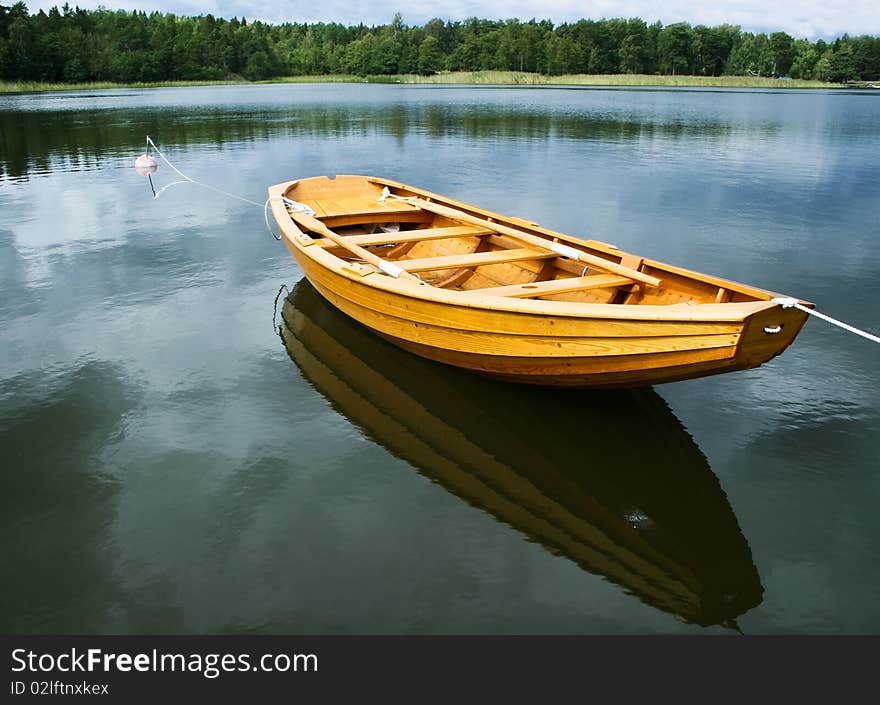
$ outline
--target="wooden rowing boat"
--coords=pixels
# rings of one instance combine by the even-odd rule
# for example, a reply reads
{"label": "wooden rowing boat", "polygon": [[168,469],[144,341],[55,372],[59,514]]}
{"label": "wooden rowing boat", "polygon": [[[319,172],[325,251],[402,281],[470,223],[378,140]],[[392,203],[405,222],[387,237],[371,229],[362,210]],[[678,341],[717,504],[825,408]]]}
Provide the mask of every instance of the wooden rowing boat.
{"label": "wooden rowing boat", "polygon": [[456,496],[519,531],[526,539],[570,560],[589,573],[599,575],[656,608],[701,625],[725,624],[762,601],[763,590],[749,547],[724,492],[701,450],[658,394],[652,390],[557,390],[516,387],[477,377],[397,350],[328,304],[304,279],[284,302],[280,332],[288,353],[308,382],[365,435]]}
{"label": "wooden rowing boat", "polygon": [[623,252],[612,245],[557,233],[521,219],[501,215],[390,180],[362,176],[312,177],[269,187],[270,204],[283,239],[311,283],[334,306],[402,348],[427,358],[510,381],[544,385],[579,386],[640,386],[756,367],[782,352],[800,331],[808,314],[772,301],[778,294]]}

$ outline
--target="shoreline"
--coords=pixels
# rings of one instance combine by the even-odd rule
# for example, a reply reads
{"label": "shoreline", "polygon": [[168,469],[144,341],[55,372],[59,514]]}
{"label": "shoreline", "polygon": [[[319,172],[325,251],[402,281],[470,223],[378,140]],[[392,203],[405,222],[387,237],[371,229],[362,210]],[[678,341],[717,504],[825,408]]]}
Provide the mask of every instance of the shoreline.
{"label": "shoreline", "polygon": [[559,86],[609,86],[740,88],[789,89],[858,89],[871,87],[809,80],[781,80],[767,77],[727,76],[710,77],[681,75],[609,74],[589,75],[583,74],[552,76],[531,73],[507,71],[479,71],[475,72],[444,72],[428,76],[411,74],[395,75],[358,76],[333,74],[312,76],[289,76],[251,82],[243,80],[175,81],[149,83],[125,83],[101,82],[64,84],[23,81],[0,82],[0,94],[13,94],[131,88],[191,87],[225,85],[257,85],[299,83],[361,83],[435,85]]}

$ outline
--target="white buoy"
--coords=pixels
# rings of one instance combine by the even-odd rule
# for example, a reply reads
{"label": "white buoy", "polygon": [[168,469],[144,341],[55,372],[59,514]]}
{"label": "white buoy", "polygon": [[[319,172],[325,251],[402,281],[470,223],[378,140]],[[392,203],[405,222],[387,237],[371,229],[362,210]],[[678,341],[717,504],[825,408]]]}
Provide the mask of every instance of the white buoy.
{"label": "white buoy", "polygon": [[138,173],[143,176],[147,176],[157,171],[158,167],[156,159],[150,155],[146,154],[142,154],[135,160],[135,168]]}

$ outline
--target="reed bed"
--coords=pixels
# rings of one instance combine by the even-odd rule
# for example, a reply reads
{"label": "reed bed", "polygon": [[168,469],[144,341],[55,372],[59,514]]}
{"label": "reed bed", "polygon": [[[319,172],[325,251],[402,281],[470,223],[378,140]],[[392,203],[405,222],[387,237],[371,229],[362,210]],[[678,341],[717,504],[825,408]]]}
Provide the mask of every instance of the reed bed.
{"label": "reed bed", "polygon": [[[428,76],[413,74],[372,76],[362,77],[350,75],[289,76],[257,82],[263,84],[286,83],[375,83],[465,85],[561,85],[612,86],[701,87],[734,87],[774,89],[821,88],[843,88],[852,86],[811,80],[781,80],[767,77],[733,76],[709,77],[705,76],[624,74],[600,75],[585,74],[550,76],[533,73],[510,71],[477,71],[473,72],[443,72]],[[251,82],[237,79],[202,81],[178,81],[151,83],[128,83],[96,82],[67,84],[26,81],[0,82],[0,94],[130,88],[188,87],[216,85],[250,85]]]}

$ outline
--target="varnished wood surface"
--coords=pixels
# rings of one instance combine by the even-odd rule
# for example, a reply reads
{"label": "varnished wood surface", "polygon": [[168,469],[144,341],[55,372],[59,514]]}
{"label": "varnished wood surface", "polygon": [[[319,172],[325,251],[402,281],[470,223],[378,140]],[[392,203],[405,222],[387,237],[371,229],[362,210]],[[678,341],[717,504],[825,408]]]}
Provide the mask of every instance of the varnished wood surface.
{"label": "varnished wood surface", "polygon": [[466,267],[475,267],[487,265],[521,261],[530,261],[556,258],[553,253],[526,248],[486,252],[480,252],[458,255],[429,257],[418,259],[399,260],[395,262],[408,272],[417,272]]}
{"label": "varnished wood surface", "polygon": [[527,298],[598,288],[614,288],[634,284],[633,280],[628,277],[616,275],[593,275],[589,276],[577,277],[495,287],[486,289],[470,290],[470,293],[488,295]]}
{"label": "varnished wood surface", "polygon": [[[315,218],[288,212],[278,198],[271,203],[286,244],[314,285],[331,303],[401,347],[430,359],[518,382],[570,386],[639,386],[753,367],[779,354],[793,341],[807,317],[802,311],[783,309],[769,300],[778,294],[636,256],[601,242],[578,239],[387,180],[341,175],[333,179],[320,177],[272,186],[269,195],[283,195],[315,208]],[[553,242],[575,245],[589,258],[599,258],[602,266],[562,258],[546,248]],[[380,262],[389,262],[404,272],[398,279],[376,270]],[[606,271],[610,267],[659,283],[659,287]],[[380,199],[383,186],[412,201]],[[781,325],[783,330],[775,335],[764,332]]]}
{"label": "varnished wood surface", "polygon": [[[500,223],[477,217],[460,210],[437,204],[425,199],[417,198],[412,203],[419,206],[425,210],[452,218],[458,218],[465,222],[485,227],[495,227],[499,233],[522,240],[527,244],[547,247],[553,244],[545,238],[539,237],[529,232]],[[608,272],[615,273],[657,288],[660,284],[660,279],[645,275],[619,262],[616,263],[586,252],[580,252],[579,261],[585,262]]]}
{"label": "varnished wood surface", "polygon": [[[472,226],[454,226],[450,227],[429,228],[406,231],[374,233],[362,235],[347,236],[346,240],[361,246],[382,245],[407,242],[416,242],[459,237],[487,235],[493,232],[484,228]],[[323,241],[317,244],[323,247],[333,247],[337,244],[332,241]]]}

